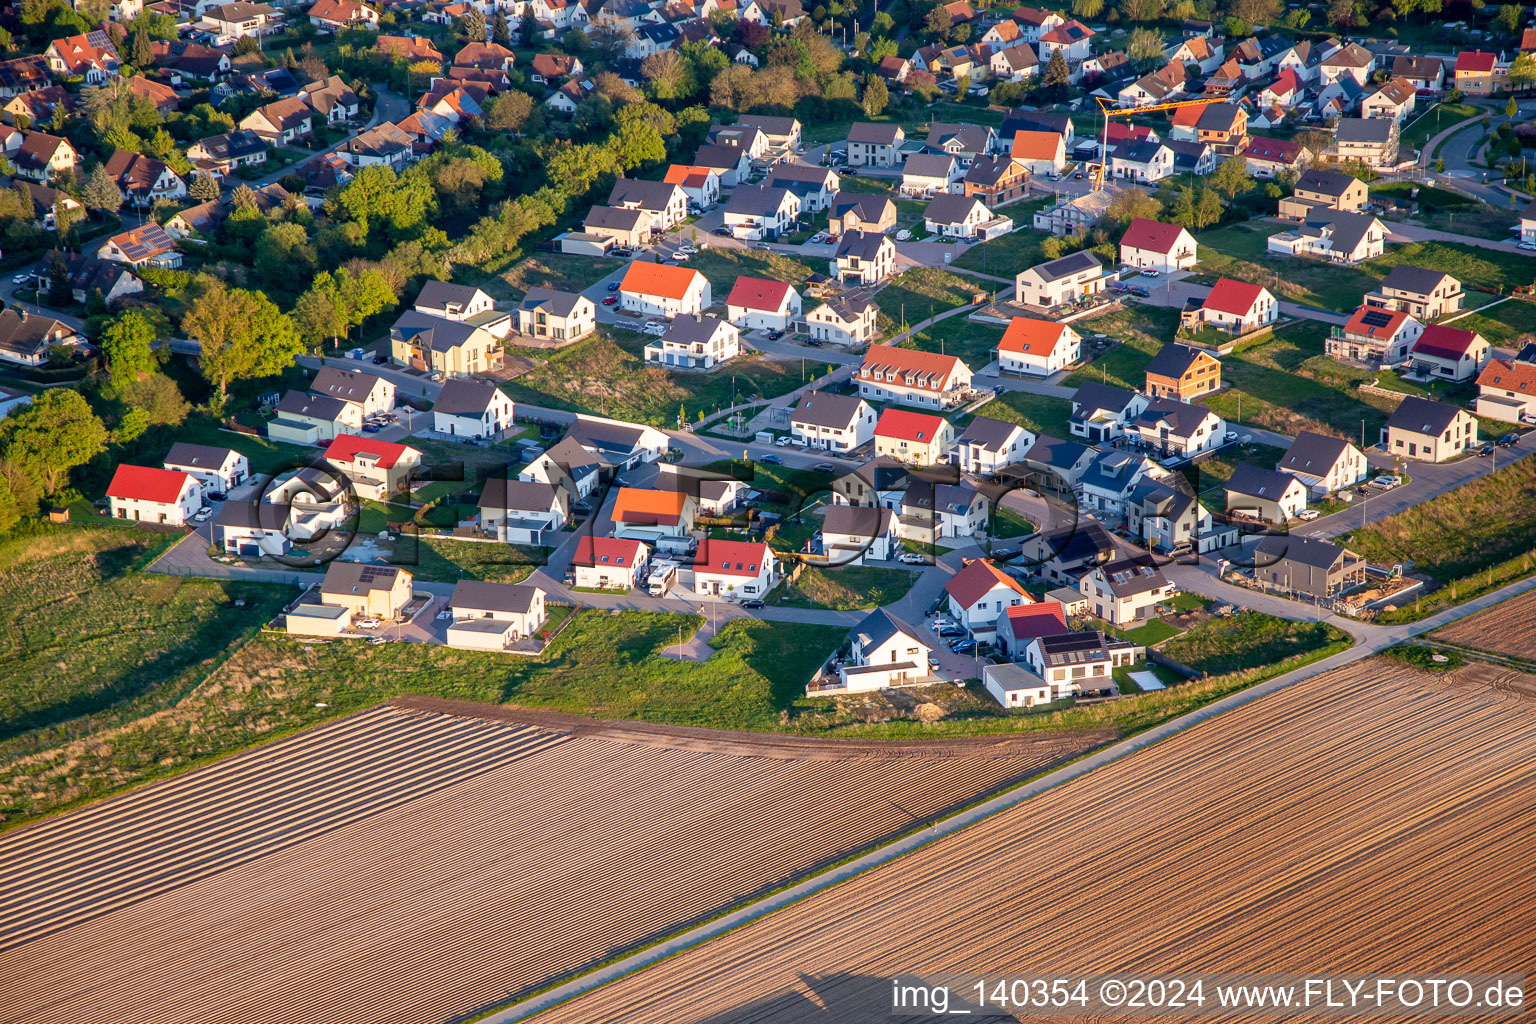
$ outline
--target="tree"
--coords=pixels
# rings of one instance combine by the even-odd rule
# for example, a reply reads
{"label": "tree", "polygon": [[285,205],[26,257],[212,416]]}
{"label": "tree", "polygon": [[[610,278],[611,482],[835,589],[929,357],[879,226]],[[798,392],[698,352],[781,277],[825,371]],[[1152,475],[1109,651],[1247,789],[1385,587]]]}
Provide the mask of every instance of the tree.
{"label": "tree", "polygon": [[133,32],[130,51],[130,59],[133,64],[141,69],[149,67],[153,62],[152,42],[147,31],[140,30]]}
{"label": "tree", "polygon": [[1214,189],[1227,197],[1229,201],[1255,187],[1257,181],[1248,174],[1246,160],[1239,156],[1233,156],[1221,162],[1211,176],[1209,184]]}
{"label": "tree", "polygon": [[1336,27],[1345,28],[1353,27],[1360,22],[1356,8],[1357,0],[1330,0],[1328,11],[1328,21]]}
{"label": "tree", "polygon": [[89,176],[81,192],[81,199],[85,207],[115,213],[120,209],[124,201],[123,194],[104,164],[98,164]]}
{"label": "tree", "polygon": [[[519,134],[525,130],[533,128],[535,113],[542,113],[534,108],[533,97],[524,92],[514,92],[502,93],[490,102],[490,108],[485,113],[485,126],[492,131]],[[537,119],[542,126],[543,117]]]}
{"label": "tree", "polygon": [[1070,71],[1062,50],[1054,47],[1042,77],[1042,86],[1047,88],[1066,85],[1070,79]]}
{"label": "tree", "polygon": [[641,74],[651,87],[652,96],[660,100],[670,100],[692,93],[696,84],[693,77],[692,67],[688,59],[676,51],[667,49],[648,56],[641,62]]}
{"label": "tree", "polygon": [[127,310],[108,323],[101,335],[102,350],[107,359],[113,386],[121,387],[139,376],[153,371],[158,363],[153,344],[157,336],[155,324],[151,317],[139,310]]}
{"label": "tree", "polygon": [[871,75],[866,78],[861,104],[863,111],[867,117],[876,117],[884,111],[889,101],[889,91],[884,81],[878,75]]}
{"label": "tree", "polygon": [[927,13],[924,22],[927,31],[940,39],[947,39],[951,31],[953,24],[951,13],[942,5],[937,5]]}
{"label": "tree", "polygon": [[1080,19],[1096,19],[1102,14],[1104,7],[1104,0],[1073,0],[1072,7],[1073,15]]}
{"label": "tree", "polygon": [[1523,20],[1523,6],[1519,4],[1506,4],[1501,6],[1494,18],[1494,25],[1501,31],[1513,35],[1520,27]]}
{"label": "tree", "polygon": [[1133,187],[1123,190],[1109,206],[1106,211],[1107,216],[1116,221],[1124,223],[1136,218],[1155,220],[1161,216],[1162,208],[1158,200],[1145,190]]}
{"label": "tree", "polygon": [[21,511],[15,496],[4,476],[0,474],[0,535],[5,535],[10,533],[18,523],[21,517]]}
{"label": "tree", "polygon": [[1119,0],[1118,10],[1122,19],[1133,22],[1144,22],[1156,20],[1162,16],[1163,10],[1163,0]]}
{"label": "tree", "polygon": [[46,495],[54,495],[70,470],[89,461],[104,450],[108,437],[106,428],[80,393],[68,388],[50,388],[35,396],[31,404],[14,412],[0,423],[0,449],[7,459],[19,464],[40,483]]}
{"label": "tree", "polygon": [[1202,229],[1220,222],[1223,212],[1221,201],[1215,192],[1210,189],[1203,189],[1194,206],[1194,225],[1196,229]]}
{"label": "tree", "polygon": [[1510,87],[1517,91],[1523,91],[1536,83],[1536,56],[1528,52],[1522,52],[1515,56],[1507,70],[1507,80]]}
{"label": "tree", "polygon": [[488,37],[485,15],[479,8],[471,7],[468,12],[457,19],[456,27],[459,35],[466,40],[472,42],[485,42]]}
{"label": "tree", "polygon": [[509,23],[504,12],[498,8],[493,19],[491,33],[492,40],[497,44],[506,48],[510,49],[513,45]]}
{"label": "tree", "polygon": [[1143,27],[1136,27],[1132,32],[1127,44],[1126,51],[1131,58],[1137,60],[1151,60],[1161,57],[1164,49],[1164,41],[1161,33],[1155,30]]}
{"label": "tree", "polygon": [[608,147],[613,151],[621,170],[628,171],[647,164],[657,163],[666,160],[666,147],[664,138],[654,125],[643,121],[630,120],[619,125],[609,138]]}
{"label": "tree", "polygon": [[220,195],[220,188],[216,180],[207,171],[199,171],[189,187],[189,193],[191,197],[202,202],[216,201]]}
{"label": "tree", "polygon": [[177,425],[185,420],[190,411],[190,406],[174,381],[164,373],[153,372],[144,375],[119,389],[123,397],[130,405],[143,411],[147,417],[149,425]]}
{"label": "tree", "polygon": [[201,374],[217,388],[212,406],[221,412],[230,382],[237,380],[276,375],[287,368],[304,349],[293,323],[263,293],[230,287],[209,275],[199,275],[195,281],[197,293],[182,318],[181,331],[201,343],[198,363]]}
{"label": "tree", "polygon": [[1229,0],[1228,13],[1252,25],[1267,25],[1279,19],[1285,10],[1284,0]]}
{"label": "tree", "polygon": [[1518,112],[1518,105],[1514,97],[1510,96],[1507,100],[1505,107],[1505,113],[1508,118],[1514,119]]}

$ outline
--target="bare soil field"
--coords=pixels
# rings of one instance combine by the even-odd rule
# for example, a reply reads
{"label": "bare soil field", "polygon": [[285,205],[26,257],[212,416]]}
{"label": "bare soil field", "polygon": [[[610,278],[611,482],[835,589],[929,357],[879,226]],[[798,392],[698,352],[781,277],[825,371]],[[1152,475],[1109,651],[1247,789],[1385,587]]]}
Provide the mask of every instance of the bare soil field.
{"label": "bare soil field", "polygon": [[1432,677],[1383,659],[1371,659],[1313,678],[1202,724],[915,852],[534,1018],[540,1024],[623,1021],[627,1024],[858,1024],[890,1021],[890,977],[908,973],[984,972],[1038,977],[1047,972],[1369,971],[1536,971],[1536,922],[1530,895],[1536,882],[1536,678],[1479,664]]}
{"label": "bare soil field", "polygon": [[1434,637],[1446,642],[1528,660],[1536,661],[1536,590],[1506,601],[1435,631]]}
{"label": "bare soil field", "polygon": [[958,739],[941,744],[849,743],[597,720],[408,697],[0,837],[0,1022],[163,1024],[268,1021],[442,1024],[524,994],[896,835],[1102,743],[1109,733],[1051,737]]}

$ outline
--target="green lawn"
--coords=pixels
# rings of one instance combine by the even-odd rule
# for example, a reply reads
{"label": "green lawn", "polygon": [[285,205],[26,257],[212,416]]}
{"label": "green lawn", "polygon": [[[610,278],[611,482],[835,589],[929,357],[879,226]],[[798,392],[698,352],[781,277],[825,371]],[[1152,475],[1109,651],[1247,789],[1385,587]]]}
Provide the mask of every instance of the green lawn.
{"label": "green lawn", "polygon": [[405,565],[416,578],[427,581],[452,582],[468,579],[505,583],[520,583],[548,560],[549,548],[428,538],[417,541],[408,538],[396,543],[395,562]]}
{"label": "green lawn", "polygon": [[1445,271],[1460,280],[1464,286],[1503,294],[1518,285],[1529,285],[1536,281],[1536,261],[1526,254],[1449,242],[1431,241],[1391,247],[1385,255],[1365,265],[1370,274],[1383,278],[1398,263]]}
{"label": "green lawn", "polygon": [[268,475],[310,465],[319,458],[323,449],[279,442],[219,428],[215,423],[205,417],[194,415],[174,430],[176,440],[188,443],[230,448],[246,456],[253,475]]}
{"label": "green lawn", "polygon": [[832,568],[806,567],[795,583],[786,587],[776,603],[787,607],[816,608],[842,611],[874,608],[890,604],[905,596],[918,577],[918,573],[897,569],[849,565]]}
{"label": "green lawn", "polygon": [[1452,104],[1440,103],[1432,106],[1416,116],[1401,132],[1400,143],[1420,151],[1430,137],[1460,121],[1467,120],[1480,114],[1480,110],[1467,104]]}
{"label": "green lawn", "polygon": [[1071,403],[1067,399],[1021,392],[1003,392],[977,410],[976,415],[1020,424],[1033,432],[1049,434],[1062,439],[1070,439]]}
{"label": "green lawn", "polygon": [[504,384],[503,388],[515,401],[600,415],[661,426],[676,426],[680,412],[690,420],[736,403],[778,396],[821,374],[827,367],[817,363],[781,362],[758,356],[741,358],[709,372],[673,371],[644,365],[641,341],[613,337],[600,333],[549,355],[527,373]]}
{"label": "green lawn", "polygon": [[958,313],[909,336],[900,346],[957,356],[973,370],[978,370],[993,359],[993,353],[1005,332],[1003,327],[971,320],[965,313]]}
{"label": "green lawn", "polygon": [[991,538],[1003,540],[1017,539],[1031,535],[1038,529],[1036,524],[1008,508],[995,506],[990,510],[987,532]]}
{"label": "green lawn", "polygon": [[749,249],[727,249],[711,247],[691,258],[685,265],[702,273],[710,282],[713,299],[718,303],[724,302],[739,275],[793,283],[798,289],[812,272],[826,272],[827,267],[820,259],[812,263],[782,253]]}
{"label": "green lawn", "polygon": [[972,303],[975,295],[989,290],[986,282],[972,280],[939,268],[919,267],[903,273],[876,294],[875,300],[880,312],[882,329],[890,337],[899,331],[904,318],[909,326],[951,309]]}
{"label": "green lawn", "polygon": [[1536,332],[1536,302],[1524,299],[1512,298],[1486,309],[1457,319],[1450,325],[1458,329],[1476,331],[1494,345],[1507,345],[1521,335]]}
{"label": "green lawn", "polygon": [[96,795],[113,782],[92,779],[65,764],[46,768],[27,759],[75,742],[104,749],[123,772],[154,771],[161,755],[155,746],[112,737],[112,729],[141,716],[166,713],[222,656],[278,610],[295,591],[287,587],[164,576],[137,571],[181,535],[125,529],[31,524],[0,544],[0,589],[5,609],[0,634],[4,639],[5,667],[0,669],[0,822],[5,824]]}
{"label": "green lawn", "polygon": [[1211,676],[1259,668],[1294,656],[1314,654],[1336,645],[1349,646],[1349,639],[1346,633],[1326,623],[1292,621],[1253,611],[1242,611],[1234,615],[1206,620],[1166,643],[1160,650],[1173,659]]}
{"label": "green lawn", "polygon": [[1018,227],[1011,233],[987,242],[971,246],[954,261],[954,265],[966,269],[1001,277],[1012,278],[1022,271],[1045,261],[1040,245],[1047,235],[1031,227],[1034,212],[1046,204],[1044,200],[1033,200],[1006,207],[1002,212],[1013,219]]}
{"label": "green lawn", "polygon": [[[1067,377],[1064,383],[1070,387],[1089,382],[1099,382],[1139,390],[1145,385],[1145,367],[1163,345],[1172,340],[1178,325],[1178,310],[1168,308],[1145,306],[1138,304],[1074,325],[1084,339],[1084,354],[1092,360]],[[1120,342],[1105,349],[1096,348],[1094,334],[1105,334]]]}
{"label": "green lawn", "polygon": [[1110,627],[1110,632],[1138,644],[1150,647],[1177,635],[1180,631],[1178,627],[1173,626],[1158,619],[1154,619],[1141,626],[1131,629],[1126,629]]}
{"label": "green lawn", "polygon": [[1268,237],[1284,229],[1282,225],[1263,221],[1235,223],[1197,234],[1199,267],[1207,273],[1262,285],[1270,290],[1277,298],[1336,312],[1351,312],[1360,305],[1362,293],[1373,289],[1384,272],[1373,276],[1361,267],[1344,267],[1304,257],[1268,256],[1265,249]]}
{"label": "green lawn", "polygon": [[839,174],[842,191],[866,194],[894,196],[898,190],[900,178],[862,176],[855,174]]}
{"label": "green lawn", "polygon": [[522,258],[500,273],[490,274],[470,268],[461,268],[456,272],[464,282],[481,288],[497,300],[520,300],[529,289],[537,287],[579,292],[625,266],[623,261],[602,257],[577,254],[538,252]]}

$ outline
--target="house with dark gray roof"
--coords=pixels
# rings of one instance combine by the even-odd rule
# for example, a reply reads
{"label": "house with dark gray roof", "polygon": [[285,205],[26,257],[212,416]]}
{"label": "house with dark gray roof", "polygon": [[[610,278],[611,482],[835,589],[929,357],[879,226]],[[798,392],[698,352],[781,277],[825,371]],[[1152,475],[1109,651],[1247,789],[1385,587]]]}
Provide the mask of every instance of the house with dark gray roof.
{"label": "house with dark gray roof", "polygon": [[651,226],[654,231],[667,231],[681,223],[687,216],[688,196],[680,185],[659,181],[620,178],[614,185],[610,192],[607,205],[617,208],[639,210],[651,217]]}
{"label": "house with dark gray roof", "polygon": [[1113,538],[1098,520],[1086,519],[1038,532],[1027,537],[1020,547],[1022,563],[1036,567],[1036,571],[1052,582],[1077,588],[1081,577],[1094,566],[1112,560],[1117,549]]}
{"label": "house with dark gray roof", "polygon": [[1036,440],[1036,434],[1018,424],[976,415],[957,439],[950,455],[962,472],[979,477],[992,476],[1005,466],[1021,463]]}
{"label": "house with dark gray roof", "polygon": [[978,156],[990,153],[995,146],[996,136],[991,128],[983,125],[933,122],[925,142],[926,147],[932,152],[955,157],[966,167]]}
{"label": "house with dark gray roof", "polygon": [[893,168],[901,164],[901,148],[906,139],[905,132],[899,124],[854,123],[850,126],[847,136],[847,152],[848,162],[851,167],[866,167]]}
{"label": "house with dark gray roof", "polygon": [[791,413],[791,434],[813,447],[839,452],[848,452],[872,441],[877,417],[873,408],[859,396],[836,394],[812,390],[803,395]]}
{"label": "house with dark gray roof", "polygon": [[1173,598],[1174,587],[1150,556],[1144,554],[1108,562],[1094,567],[1082,576],[1079,582],[1080,591],[1090,600],[1090,610],[1098,617],[1118,626],[1129,626],[1154,616],[1156,604]]}
{"label": "house with dark gray roof", "polygon": [[1244,463],[1238,465],[1225,485],[1226,505],[1229,514],[1239,515],[1270,524],[1281,525],[1295,518],[1307,507],[1308,488],[1299,479],[1287,473]]}
{"label": "house with dark gray roof", "polygon": [[1312,431],[1300,431],[1276,466],[1277,470],[1290,474],[1307,486],[1313,495],[1320,496],[1354,486],[1365,479],[1368,473],[1367,461],[1359,448],[1344,439],[1325,435]]}
{"label": "house with dark gray roof", "polygon": [[953,156],[943,153],[911,153],[904,163],[900,193],[907,196],[929,196],[950,191],[951,187],[961,176],[961,166]]}
{"label": "house with dark gray roof", "polygon": [[514,422],[514,404],[509,396],[492,383],[460,378],[456,378],[445,382],[432,410],[434,431],[456,437],[496,439],[511,429]]}
{"label": "house with dark gray roof", "polygon": [[567,343],[586,337],[595,331],[596,307],[592,300],[578,293],[538,287],[529,290],[519,302],[516,312],[518,334]]}
{"label": "house with dark gray roof", "polygon": [[829,227],[839,235],[854,230],[876,233],[886,232],[896,225],[896,207],[890,197],[848,192],[839,192],[832,197],[829,209]]}
{"label": "house with dark gray roof", "polygon": [[1268,589],[1322,599],[1337,595],[1341,591],[1364,582],[1366,577],[1366,561],[1354,552],[1323,540],[1295,535],[1266,535],[1259,541],[1254,555],[1255,579]]}
{"label": "house with dark gray roof", "polygon": [[885,561],[894,557],[897,542],[896,529],[896,513],[890,509],[873,506],[839,504],[826,506],[819,536],[821,553],[826,555],[832,565],[859,565],[867,560]]}
{"label": "house with dark gray roof", "polygon": [[1146,407],[1150,399],[1139,392],[1098,382],[1089,382],[1080,386],[1072,397],[1072,412],[1069,424],[1071,433],[1092,443],[1104,442],[1125,434],[1135,419]]}
{"label": "house with dark gray roof", "polygon": [[1015,299],[1026,305],[1049,309],[1091,298],[1103,292],[1106,281],[1103,265],[1097,256],[1088,249],[1034,266],[1019,273],[1015,279]]}
{"label": "house with dark gray roof", "polygon": [[884,234],[859,230],[846,232],[842,237],[831,263],[830,272],[844,285],[853,284],[867,286],[882,282],[893,274],[896,251],[894,243]]}
{"label": "house with dark gray roof", "polygon": [[865,344],[873,340],[877,333],[878,308],[869,292],[862,289],[854,289],[830,297],[806,315],[807,328],[814,339],[846,346]]}
{"label": "house with dark gray roof", "polygon": [[771,187],[783,188],[793,193],[800,199],[802,212],[812,213],[827,209],[840,188],[840,178],[836,172],[828,168],[792,160],[784,160],[770,166],[765,184]]}
{"label": "house with dark gray roof", "polygon": [[1441,462],[1472,450],[1478,444],[1477,421],[1467,411],[1459,407],[1411,395],[1402,401],[1391,415],[1382,431],[1383,445],[1390,454],[1420,461]]}
{"label": "house with dark gray roof", "polygon": [[1224,443],[1226,423],[1207,407],[1164,399],[1153,399],[1131,424],[1142,445],[1162,457],[1186,457],[1214,449]]}
{"label": "house with dark gray roof", "polygon": [[1331,154],[1341,161],[1361,160],[1368,167],[1383,169],[1395,167],[1398,161],[1399,137],[1399,126],[1396,120],[1389,118],[1365,118],[1345,117],[1338,120],[1335,132],[1335,142]]}
{"label": "house with dark gray roof", "polygon": [[536,636],[547,620],[544,588],[529,584],[507,584],[476,580],[462,580],[457,583],[448,603],[453,620],[446,629],[445,642],[450,647],[483,650],[504,650],[521,640]]}
{"label": "house with dark gray roof", "polygon": [[275,418],[267,423],[267,435],[269,439],[299,444],[312,444],[333,439],[339,434],[361,431],[363,419],[362,407],[334,397],[291,390],[284,394],[275,409]]}
{"label": "house with dark gray roof", "polygon": [[[935,680],[928,666],[932,649],[919,630],[883,609],[876,609],[850,631],[848,641],[849,653],[847,659],[837,665],[834,687],[850,692],[865,692],[888,688],[926,683]],[[813,689],[830,688],[825,685],[819,687],[813,682]]]}
{"label": "house with dark gray roof", "polygon": [[1374,291],[1364,294],[1364,305],[1404,312],[1418,320],[1426,323],[1445,314],[1460,311],[1464,298],[1462,282],[1444,271],[1423,268],[1398,263]]}

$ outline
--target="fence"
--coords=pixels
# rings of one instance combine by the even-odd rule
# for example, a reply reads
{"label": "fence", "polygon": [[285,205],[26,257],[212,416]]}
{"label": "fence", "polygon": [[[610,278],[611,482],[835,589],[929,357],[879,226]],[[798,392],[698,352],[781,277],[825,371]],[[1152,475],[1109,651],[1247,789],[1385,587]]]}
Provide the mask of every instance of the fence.
{"label": "fence", "polygon": [[1145,652],[1148,662],[1160,665],[1173,671],[1191,680],[1198,680],[1204,678],[1206,674],[1195,669],[1166,655],[1154,648],[1148,647]]}

